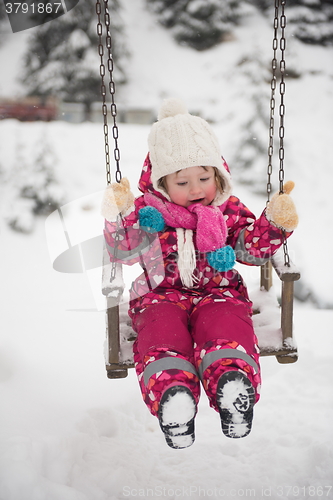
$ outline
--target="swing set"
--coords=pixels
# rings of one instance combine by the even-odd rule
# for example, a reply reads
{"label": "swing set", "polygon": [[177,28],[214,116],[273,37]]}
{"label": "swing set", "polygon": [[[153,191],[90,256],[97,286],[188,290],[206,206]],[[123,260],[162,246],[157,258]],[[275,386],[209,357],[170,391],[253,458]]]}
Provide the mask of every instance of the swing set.
{"label": "swing set", "polygon": [[[103,279],[102,292],[106,298],[106,334],[107,340],[106,365],[107,375],[110,379],[127,377],[128,369],[134,367],[131,347],[135,338],[135,334],[130,326],[130,321],[126,311],[120,306],[121,299],[124,292],[124,284],[122,276],[122,265],[113,261],[110,268],[110,258],[108,252],[104,248],[103,263]],[[279,339],[279,346],[269,347],[260,347],[260,356],[276,356],[278,362],[283,364],[296,362],[298,358],[298,353],[293,341],[293,306],[294,282],[300,278],[300,274],[290,260],[286,238],[283,244],[284,261],[281,262],[274,256],[260,268],[260,289],[262,294],[268,292],[273,285],[272,267],[281,281],[281,300],[280,307],[281,325],[277,333]],[[110,17],[108,7],[108,0],[96,0],[97,26],[97,33],[99,38],[98,51],[100,58],[101,91],[102,99],[102,110],[104,122],[104,130],[107,185],[111,184],[107,89],[109,98],[111,102],[110,109],[113,122],[112,127],[112,133],[114,142],[115,180],[119,183],[122,177],[120,166],[120,152],[118,144],[117,107],[115,101],[115,83],[113,77],[114,64],[112,54],[112,42],[110,28]],[[279,193],[283,194],[284,170],[284,140],[285,130],[284,126],[285,110],[284,96],[285,92],[285,58],[286,40],[285,36],[286,18],[284,11],[286,0],[275,0],[273,49],[270,110],[268,159],[267,176],[267,202],[269,202],[272,188],[271,182],[274,145],[275,127],[274,115],[275,109],[275,95],[279,79],[279,148],[278,152],[279,162]],[[278,67],[277,54],[280,47],[280,59]],[[263,314],[261,308],[253,314]],[[108,73],[108,85],[104,82]]]}

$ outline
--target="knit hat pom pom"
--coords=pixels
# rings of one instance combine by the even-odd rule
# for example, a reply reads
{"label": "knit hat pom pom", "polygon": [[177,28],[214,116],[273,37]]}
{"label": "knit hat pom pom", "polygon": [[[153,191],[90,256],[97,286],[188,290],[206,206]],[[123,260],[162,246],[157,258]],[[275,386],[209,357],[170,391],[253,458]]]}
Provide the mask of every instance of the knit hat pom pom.
{"label": "knit hat pom pom", "polygon": [[175,116],[179,114],[187,114],[188,110],[185,104],[182,100],[175,98],[171,98],[164,101],[161,107],[158,115],[158,119],[159,121],[165,118],[171,117]]}
{"label": "knit hat pom pom", "polygon": [[228,271],[234,267],[235,263],[235,253],[232,247],[228,245],[217,250],[207,253],[207,260],[211,267],[215,269],[220,272],[224,272]]}

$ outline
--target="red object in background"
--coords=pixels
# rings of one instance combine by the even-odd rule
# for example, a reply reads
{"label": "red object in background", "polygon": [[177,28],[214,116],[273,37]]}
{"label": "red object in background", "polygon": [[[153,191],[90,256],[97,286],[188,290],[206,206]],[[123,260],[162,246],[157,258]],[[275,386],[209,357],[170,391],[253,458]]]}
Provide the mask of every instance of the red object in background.
{"label": "red object in background", "polygon": [[0,101],[0,119],[11,119],[9,118],[17,119],[21,121],[50,121],[56,119],[57,115],[57,106],[54,100],[43,101],[35,98],[30,100],[31,99],[16,101]]}

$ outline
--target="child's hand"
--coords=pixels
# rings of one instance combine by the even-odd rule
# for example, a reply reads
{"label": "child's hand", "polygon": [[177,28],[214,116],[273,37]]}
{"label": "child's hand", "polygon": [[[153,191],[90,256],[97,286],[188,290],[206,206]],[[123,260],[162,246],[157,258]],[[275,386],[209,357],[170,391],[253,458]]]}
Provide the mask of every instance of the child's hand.
{"label": "child's hand", "polygon": [[289,232],[293,231],[297,227],[298,223],[298,217],[294,203],[289,194],[291,192],[295,185],[293,181],[288,181],[283,187],[283,194],[275,193],[272,198],[267,207],[266,212],[267,219],[271,222],[273,222],[276,226]]}
{"label": "child's hand", "polygon": [[103,199],[101,212],[105,219],[109,221],[109,222],[114,221],[119,213],[124,213],[133,205],[134,197],[130,190],[130,186],[129,182],[127,178],[122,178],[120,182],[116,182],[111,184],[106,188]]}

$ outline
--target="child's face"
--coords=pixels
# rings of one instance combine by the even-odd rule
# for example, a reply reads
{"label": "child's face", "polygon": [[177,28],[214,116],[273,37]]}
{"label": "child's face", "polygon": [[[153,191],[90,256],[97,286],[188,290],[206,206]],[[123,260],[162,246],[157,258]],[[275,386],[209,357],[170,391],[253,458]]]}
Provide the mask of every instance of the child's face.
{"label": "child's face", "polygon": [[177,173],[168,174],[165,179],[168,194],[169,194],[171,201],[181,206],[186,207],[194,203],[200,203],[206,206],[210,204],[214,199],[217,192],[217,188],[215,178],[215,173],[213,167],[205,167],[197,166],[184,169]]}

